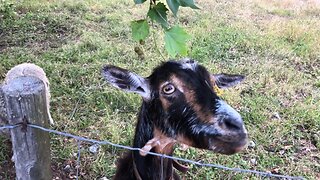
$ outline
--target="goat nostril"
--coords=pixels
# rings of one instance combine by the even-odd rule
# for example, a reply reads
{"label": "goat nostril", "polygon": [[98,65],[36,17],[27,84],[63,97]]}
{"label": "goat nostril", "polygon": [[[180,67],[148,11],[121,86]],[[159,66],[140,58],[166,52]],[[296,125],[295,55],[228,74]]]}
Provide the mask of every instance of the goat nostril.
{"label": "goat nostril", "polygon": [[231,118],[226,118],[225,120],[224,118],[224,123],[226,127],[227,128],[231,130],[241,130],[243,128],[243,124],[241,118],[240,120]]}

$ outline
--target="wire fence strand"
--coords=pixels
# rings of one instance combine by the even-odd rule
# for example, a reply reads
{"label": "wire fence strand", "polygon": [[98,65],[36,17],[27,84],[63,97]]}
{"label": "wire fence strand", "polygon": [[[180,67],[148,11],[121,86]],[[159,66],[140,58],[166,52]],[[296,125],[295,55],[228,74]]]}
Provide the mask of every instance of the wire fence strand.
{"label": "wire fence strand", "polygon": [[21,125],[7,125],[5,126],[0,127],[0,130],[11,129],[13,129]]}
{"label": "wire fence strand", "polygon": [[[196,165],[206,167],[216,168],[225,170],[230,171],[244,173],[250,173],[258,175],[264,177],[271,177],[289,179],[297,179],[301,180],[305,178],[298,176],[291,176],[275,174],[268,172],[259,171],[246,169],[228,167],[216,164],[204,163],[197,161],[181,158],[152,152],[146,151],[140,148],[136,148],[128,146],[117,144],[111,142],[106,140],[102,141],[97,140],[83,137],[64,132],[58,131],[31,124],[26,125],[32,128],[39,129],[43,131],[63,136],[72,138],[76,140],[77,140],[78,145],[77,162],[77,180],[80,170],[80,149],[81,151],[80,143],[81,141],[88,142],[95,144],[104,145],[108,145],[132,151],[141,151],[147,154],[160,157],[161,158],[166,158]],[[17,127],[21,125],[6,125],[8,126],[4,126],[0,127],[0,130],[7,129],[12,129]]]}

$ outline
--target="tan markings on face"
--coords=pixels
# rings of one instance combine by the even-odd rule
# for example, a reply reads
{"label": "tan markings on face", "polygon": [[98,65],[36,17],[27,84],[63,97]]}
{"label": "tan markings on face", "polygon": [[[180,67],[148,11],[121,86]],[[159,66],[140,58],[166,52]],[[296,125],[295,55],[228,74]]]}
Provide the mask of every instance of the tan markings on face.
{"label": "tan markings on face", "polygon": [[160,99],[162,106],[163,107],[165,111],[167,111],[171,104],[163,95],[161,95],[163,88],[163,87],[169,83],[172,83],[176,89],[177,90],[179,90],[182,94],[184,91],[184,87],[183,89],[184,84],[180,81],[174,79],[178,79],[174,77],[176,76],[174,75],[173,75],[169,78],[170,80],[166,82],[164,82],[162,83],[159,88],[160,94]]}
{"label": "tan markings on face", "polygon": [[193,147],[194,145],[194,143],[188,138],[183,135],[179,134],[177,137],[177,141],[180,145],[186,147],[184,148],[188,148],[188,146]]}
{"label": "tan markings on face", "polygon": [[164,86],[168,84],[170,82],[163,82],[161,83],[160,84],[159,89],[160,99],[162,106],[165,111],[167,111],[170,106],[170,102],[162,95]]}
{"label": "tan markings on face", "polygon": [[153,133],[155,137],[150,140],[141,148],[144,151],[140,151],[140,155],[144,156],[148,154],[145,152],[149,152],[152,148],[155,148],[155,152],[157,153],[166,154],[172,154],[173,150],[173,147],[176,142],[176,140],[167,136],[162,133],[159,129],[155,128]]}
{"label": "tan markings on face", "polygon": [[187,90],[185,83],[181,80],[175,75],[173,75],[175,74],[171,75],[170,79],[175,86],[181,93],[185,93],[186,88]]}
{"label": "tan markings on face", "polygon": [[187,102],[193,109],[202,122],[207,123],[212,121],[212,113],[207,110],[206,110],[198,104],[195,93],[192,87],[189,87],[185,84],[179,78],[174,75],[171,78],[171,80],[177,87],[181,92],[185,92],[183,93],[185,97]]}
{"label": "tan markings on face", "polygon": [[170,103],[167,99],[160,95],[160,99],[162,106],[165,111],[167,111],[170,105]]}

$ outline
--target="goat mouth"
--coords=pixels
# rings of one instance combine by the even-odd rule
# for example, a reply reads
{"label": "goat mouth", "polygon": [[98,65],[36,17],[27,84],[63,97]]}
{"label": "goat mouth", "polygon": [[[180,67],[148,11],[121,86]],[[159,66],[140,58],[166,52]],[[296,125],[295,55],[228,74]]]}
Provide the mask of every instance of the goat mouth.
{"label": "goat mouth", "polygon": [[211,150],[216,153],[224,154],[229,155],[237,153],[244,149],[247,145],[248,140],[246,135],[245,137],[239,140],[239,139],[236,141],[222,141],[224,140],[213,138],[215,139],[210,140],[210,143],[209,150]]}

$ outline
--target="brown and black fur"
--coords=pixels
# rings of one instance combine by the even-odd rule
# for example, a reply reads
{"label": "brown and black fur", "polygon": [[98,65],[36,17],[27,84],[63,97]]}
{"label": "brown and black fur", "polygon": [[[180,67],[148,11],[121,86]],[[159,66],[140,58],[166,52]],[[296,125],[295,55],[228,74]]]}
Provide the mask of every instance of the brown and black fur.
{"label": "brown and black fur", "polygon": [[[240,115],[223,101],[213,90],[213,86],[217,85],[221,88],[226,88],[234,85],[243,80],[244,76],[221,74],[215,75],[211,74],[202,66],[197,64],[194,60],[186,59],[179,61],[168,61],[157,67],[149,77],[143,78],[135,74],[124,69],[109,65],[104,67],[102,73],[106,80],[114,86],[123,90],[140,94],[143,98],[143,100],[138,117],[133,145],[136,148],[143,148],[148,142],[156,137],[166,138],[173,141],[163,148],[155,146],[149,151],[163,154],[172,155],[174,150],[174,144],[179,143],[184,144],[198,148],[211,150],[218,153],[228,154],[232,154],[241,150],[246,143],[247,133],[245,129]],[[138,176],[143,180],[148,179],[156,180],[161,178],[166,179],[180,179],[173,169],[173,161],[165,158],[161,164],[160,157],[149,155],[142,155],[137,151],[133,151],[128,153],[117,162],[117,171],[114,179],[128,180],[139,179],[134,169],[138,172]],[[173,87],[174,91],[171,93],[166,93]]]}

